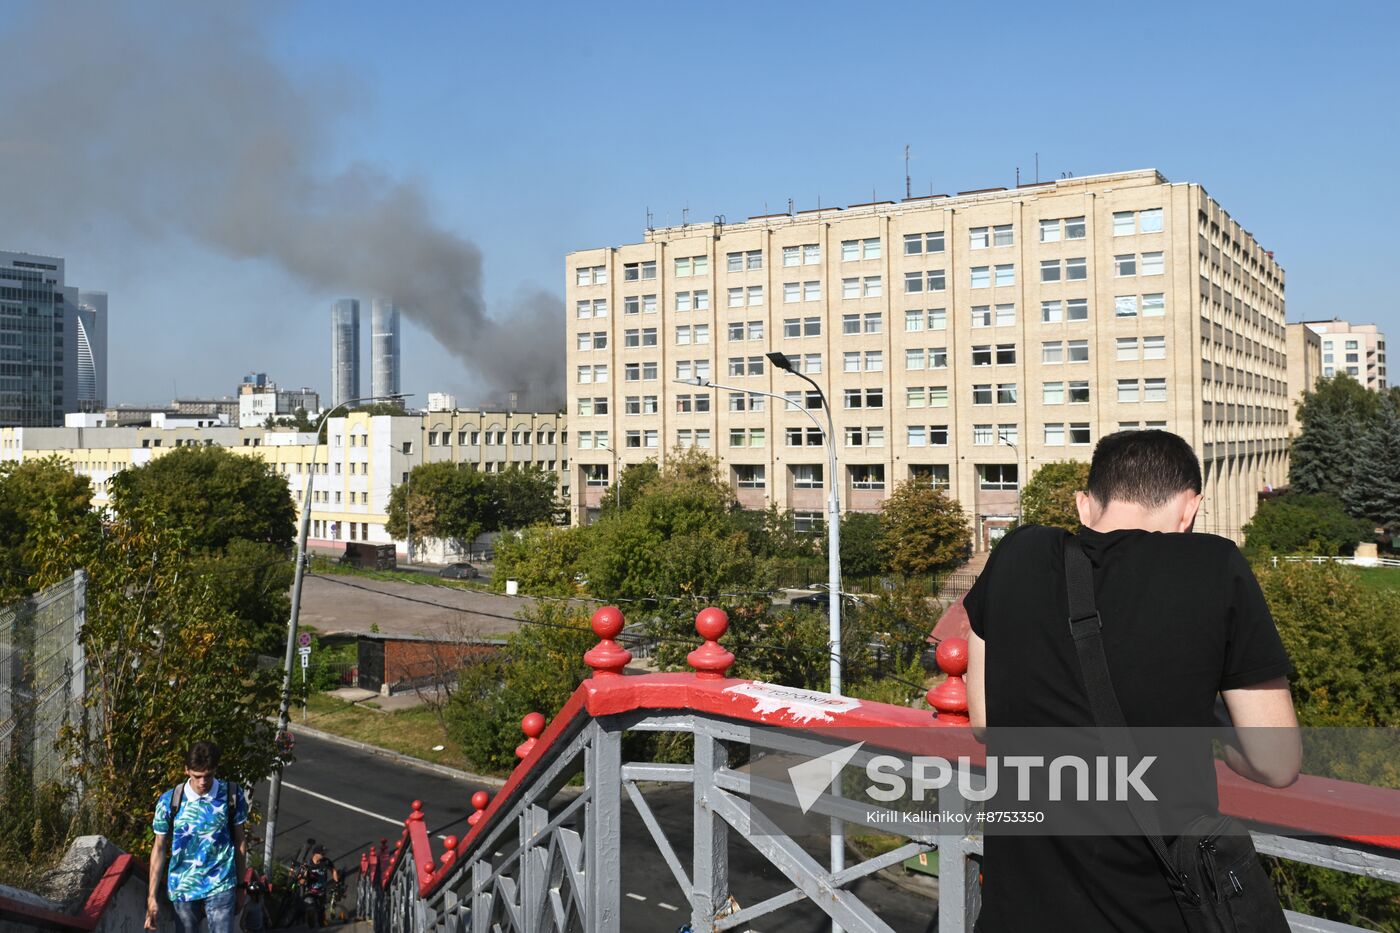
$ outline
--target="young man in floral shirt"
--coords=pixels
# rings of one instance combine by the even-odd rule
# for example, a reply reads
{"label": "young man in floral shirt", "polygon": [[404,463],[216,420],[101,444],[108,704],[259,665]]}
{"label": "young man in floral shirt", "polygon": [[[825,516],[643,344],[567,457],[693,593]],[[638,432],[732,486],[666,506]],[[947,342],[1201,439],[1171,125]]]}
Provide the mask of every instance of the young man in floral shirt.
{"label": "young man in floral shirt", "polygon": [[185,758],[187,782],[160,795],[152,826],[155,836],[151,859],[146,929],[156,930],[159,906],[158,891],[163,878],[176,915],[179,933],[197,933],[201,919],[207,922],[208,933],[235,933],[237,915],[246,902],[246,849],[243,827],[248,815],[248,800],[240,788],[215,778],[221,750],[213,742],[195,742]]}

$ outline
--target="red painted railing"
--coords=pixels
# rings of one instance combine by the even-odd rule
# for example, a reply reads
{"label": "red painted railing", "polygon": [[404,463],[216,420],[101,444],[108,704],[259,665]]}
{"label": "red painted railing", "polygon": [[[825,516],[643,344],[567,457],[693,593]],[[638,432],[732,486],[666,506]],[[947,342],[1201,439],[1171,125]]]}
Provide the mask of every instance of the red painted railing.
{"label": "red painted railing", "polygon": [[[645,710],[684,710],[769,726],[812,729],[815,717],[828,737],[858,741],[869,737],[871,729],[882,729],[882,748],[984,762],[985,750],[967,727],[966,685],[967,643],[963,638],[943,638],[935,655],[946,679],[928,692],[927,700],[936,712],[867,701],[851,706],[833,697],[831,712],[771,707],[734,688],[755,683],[725,676],[735,657],[718,643],[728,626],[727,615],[715,607],[700,612],[696,627],[704,643],[687,657],[694,672],[622,676],[631,654],[614,640],[622,629],[622,612],[606,606],[593,614],[592,627],[601,642],[584,656],[595,674],[579,686],[552,722],[533,712],[521,722],[526,739],[515,751],[521,760],[494,799],[479,790],[472,798],[471,830],[435,859],[419,801],[414,801],[403,832],[390,855],[385,842],[361,856],[363,877],[387,889],[407,847],[411,847],[419,895],[426,898],[448,879],[452,866],[470,856],[478,839],[510,808],[537,765],[584,719]],[[1240,777],[1217,762],[1220,809],[1227,815],[1297,833],[1335,838],[1400,851],[1400,791],[1305,775],[1288,788],[1271,788]]]}
{"label": "red painted railing", "polygon": [[122,852],[110,864],[90,894],[81,911],[75,915],[66,914],[0,896],[0,917],[13,918],[19,922],[33,925],[40,928],[79,931],[92,931],[97,927],[108,905],[129,877],[135,876],[145,883],[148,877],[145,865],[135,857]]}

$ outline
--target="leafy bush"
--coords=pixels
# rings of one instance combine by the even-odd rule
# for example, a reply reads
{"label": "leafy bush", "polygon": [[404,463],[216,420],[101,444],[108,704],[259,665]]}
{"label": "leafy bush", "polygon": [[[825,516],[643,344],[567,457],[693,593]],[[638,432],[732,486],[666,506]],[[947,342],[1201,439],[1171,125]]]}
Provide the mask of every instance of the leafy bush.
{"label": "leafy bush", "polygon": [[1261,501],[1255,515],[1244,527],[1246,554],[1252,556],[1271,553],[1282,554],[1336,555],[1353,552],[1358,542],[1371,536],[1373,527],[1368,522],[1350,517],[1339,499],[1328,493],[1290,493]]}

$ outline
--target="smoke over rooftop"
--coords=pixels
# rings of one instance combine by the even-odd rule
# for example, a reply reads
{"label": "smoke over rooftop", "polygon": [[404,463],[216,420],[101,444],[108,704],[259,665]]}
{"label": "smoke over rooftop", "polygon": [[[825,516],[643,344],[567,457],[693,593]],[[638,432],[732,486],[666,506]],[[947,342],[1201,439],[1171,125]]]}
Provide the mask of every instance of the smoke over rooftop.
{"label": "smoke over rooftop", "polygon": [[8,128],[0,139],[0,202],[12,230],[76,231],[89,215],[109,214],[143,235],[184,234],[226,255],[272,262],[310,287],[333,295],[391,296],[405,314],[464,362],[474,380],[500,396],[519,389],[524,405],[544,407],[562,403],[562,302],[542,289],[528,289],[488,317],[482,294],[482,255],[474,243],[434,222],[426,195],[416,184],[362,163],[334,173],[321,168],[332,120],[345,114],[352,93],[319,82],[294,80],[270,54],[258,23],[269,9],[255,4],[126,4],[36,3],[25,16],[11,18],[0,46],[7,74],[0,97]]}

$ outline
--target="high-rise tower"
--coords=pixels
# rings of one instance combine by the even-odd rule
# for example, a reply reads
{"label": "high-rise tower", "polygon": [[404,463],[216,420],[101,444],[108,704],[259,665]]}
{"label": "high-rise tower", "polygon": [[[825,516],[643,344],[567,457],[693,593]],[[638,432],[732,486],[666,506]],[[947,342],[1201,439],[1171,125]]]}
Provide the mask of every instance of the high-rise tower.
{"label": "high-rise tower", "polygon": [[107,360],[108,296],[106,292],[82,290],[79,294],[77,307],[72,328],[76,352],[72,354],[75,372],[70,382],[75,388],[73,400],[66,410],[91,411],[102,411],[107,403]]}
{"label": "high-rise tower", "polygon": [[77,310],[78,289],[64,284],[64,259],[18,252],[0,251],[0,361],[0,425],[44,427],[63,424],[65,412],[78,410],[74,398],[76,375],[71,349],[80,344],[71,335],[72,312]]}
{"label": "high-rise tower", "polygon": [[333,303],[331,336],[332,362],[331,384],[332,388],[331,406],[337,406],[360,397],[359,303],[358,299],[339,299]]}
{"label": "high-rise tower", "polygon": [[372,395],[379,399],[401,393],[401,369],[400,316],[398,307],[391,301],[375,299],[372,306],[371,385]]}

